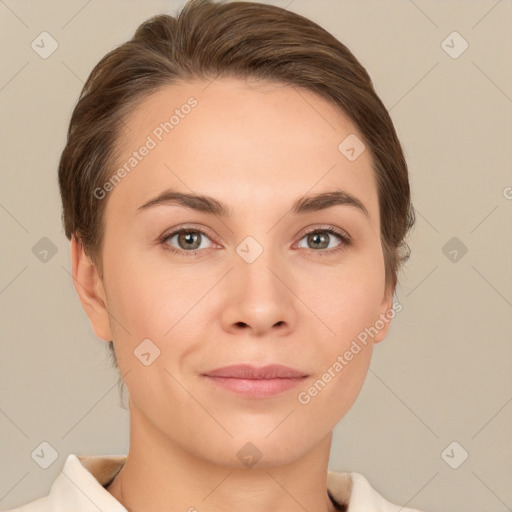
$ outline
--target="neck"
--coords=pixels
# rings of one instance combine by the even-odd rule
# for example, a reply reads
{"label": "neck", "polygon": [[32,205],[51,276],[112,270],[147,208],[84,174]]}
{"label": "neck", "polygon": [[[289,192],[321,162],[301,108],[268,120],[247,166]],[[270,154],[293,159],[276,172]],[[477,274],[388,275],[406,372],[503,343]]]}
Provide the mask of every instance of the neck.
{"label": "neck", "polygon": [[236,510],[247,512],[304,512],[333,512],[337,510],[327,493],[327,469],[332,437],[332,433],[319,441],[315,447],[298,459],[281,464],[264,463],[264,457],[253,467],[236,467],[205,459],[182,448],[167,437],[160,436],[154,432],[148,436],[148,424],[141,421],[132,410],[131,419],[130,448],[125,464],[107,489],[129,512],[156,512],[165,509],[172,510],[222,512]]}

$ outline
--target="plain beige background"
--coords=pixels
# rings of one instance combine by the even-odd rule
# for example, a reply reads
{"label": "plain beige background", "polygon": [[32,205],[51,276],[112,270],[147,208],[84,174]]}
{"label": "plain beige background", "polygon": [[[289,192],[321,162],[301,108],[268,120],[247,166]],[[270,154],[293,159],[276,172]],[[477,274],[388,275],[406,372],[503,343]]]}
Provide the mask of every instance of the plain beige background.
{"label": "plain beige background", "polygon": [[[512,141],[512,1],[342,0],[275,0],[270,2],[312,18],[344,42],[367,68],[394,121],[408,158],[417,224],[409,242],[413,253],[396,292],[404,308],[395,318],[388,338],[376,347],[367,379],[357,402],[336,428],[329,469],[359,471],[390,501],[431,512],[486,512],[512,509],[512,351],[511,338],[512,278],[511,273]],[[106,344],[94,337],[71,282],[69,244],[61,229],[57,169],[72,108],[91,69],[106,52],[129,38],[140,21],[160,12],[174,13],[183,1],[0,1],[2,71],[0,81],[2,187],[0,197],[2,244],[0,282],[2,337],[0,421],[1,433],[0,509],[10,508],[47,494],[68,454],[125,454],[128,448],[128,412],[120,406],[116,372],[111,367]],[[30,45],[45,30],[59,43],[55,52],[44,60]],[[46,441],[59,455],[51,466],[43,470],[31,456]],[[54,244],[56,253],[41,261],[38,249],[44,236]]]}

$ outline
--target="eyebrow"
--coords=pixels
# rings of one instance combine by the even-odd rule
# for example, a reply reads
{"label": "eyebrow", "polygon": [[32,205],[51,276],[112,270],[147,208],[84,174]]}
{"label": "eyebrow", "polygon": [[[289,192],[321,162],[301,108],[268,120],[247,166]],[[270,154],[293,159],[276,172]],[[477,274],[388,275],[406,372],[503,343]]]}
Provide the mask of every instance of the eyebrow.
{"label": "eyebrow", "polygon": [[[212,197],[206,195],[191,193],[184,193],[171,189],[167,189],[157,196],[137,208],[138,212],[160,205],[175,205],[222,217],[231,217],[233,213],[232,209],[226,205]],[[347,205],[355,208],[369,218],[368,210],[360,200],[341,189],[331,191],[324,192],[298,198],[293,204],[290,213],[296,215],[319,211],[338,205]]]}

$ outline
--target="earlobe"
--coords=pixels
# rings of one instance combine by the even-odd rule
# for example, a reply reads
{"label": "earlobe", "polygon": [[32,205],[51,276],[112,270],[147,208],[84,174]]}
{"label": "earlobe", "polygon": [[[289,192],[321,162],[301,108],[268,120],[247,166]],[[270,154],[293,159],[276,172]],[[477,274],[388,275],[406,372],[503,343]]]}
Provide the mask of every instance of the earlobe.
{"label": "earlobe", "polygon": [[107,300],[103,284],[96,267],[85,253],[82,243],[75,235],[72,235],[71,242],[71,250],[72,272],[73,282],[83,308],[88,317],[94,332],[97,337],[105,341],[111,341],[113,338],[110,327]]}

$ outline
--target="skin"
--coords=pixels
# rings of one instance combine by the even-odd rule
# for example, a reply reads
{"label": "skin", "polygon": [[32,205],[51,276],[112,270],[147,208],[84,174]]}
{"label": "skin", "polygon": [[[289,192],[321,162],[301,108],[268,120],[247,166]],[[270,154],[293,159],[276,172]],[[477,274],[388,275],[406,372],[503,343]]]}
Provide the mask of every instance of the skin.
{"label": "skin", "polygon": [[[152,131],[192,95],[199,103],[111,192],[106,207],[102,260],[104,269],[103,281],[76,238],[71,239],[74,284],[97,337],[114,342],[119,366],[130,395],[130,446],[127,463],[107,490],[131,511],[194,510],[213,512],[239,510],[247,512],[335,511],[325,489],[333,428],[348,411],[360,391],[369,366],[373,345],[386,337],[390,322],[305,406],[296,399],[299,392],[308,389],[348,349],[357,335],[392,307],[392,290],[385,288],[384,260],[381,246],[377,187],[368,150],[351,163],[338,149],[339,142],[358,130],[328,102],[308,91],[270,83],[222,78],[211,83],[191,82],[168,86],[146,98],[127,119],[128,130],[120,137],[120,163],[141,146]],[[281,363],[306,372],[309,376],[300,386],[269,398],[249,399],[214,386],[200,375],[206,371],[236,363],[268,364]],[[138,213],[137,208],[168,188],[212,196],[234,210],[230,219],[174,205],[160,205]],[[368,217],[351,205],[338,205],[321,211],[292,215],[288,211],[299,196],[340,189],[358,198],[368,210]],[[328,249],[310,243],[305,233],[317,224],[341,229],[353,239],[341,252],[324,253],[345,243],[327,232]],[[196,255],[187,255],[191,242],[173,237],[159,244],[158,237],[188,224],[207,232]],[[263,253],[250,265],[236,253],[236,247],[249,235],[263,247]],[[147,367],[134,355],[134,350],[147,337],[160,349],[160,355]],[[248,469],[235,455],[249,441],[263,454],[256,466]],[[164,249],[165,244],[183,252],[178,255]]]}

